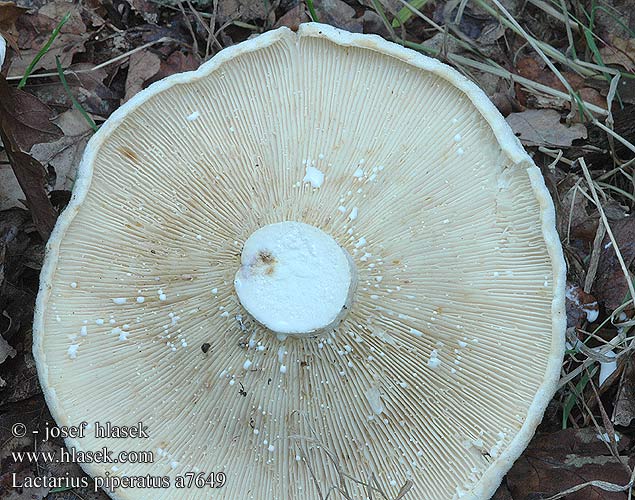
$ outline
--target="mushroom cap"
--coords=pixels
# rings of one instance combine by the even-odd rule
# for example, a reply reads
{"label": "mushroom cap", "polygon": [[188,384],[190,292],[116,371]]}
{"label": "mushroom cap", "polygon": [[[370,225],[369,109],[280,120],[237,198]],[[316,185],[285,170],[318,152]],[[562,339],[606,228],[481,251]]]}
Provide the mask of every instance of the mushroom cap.
{"label": "mushroom cap", "polygon": [[[62,215],[49,242],[35,314],[34,353],[46,400],[58,425],[78,425],[80,421],[147,426],[148,439],[105,439],[88,432],[84,438],[66,440],[76,450],[154,451],[154,463],[82,464],[93,476],[169,476],[173,487],[166,489],[121,488],[109,493],[113,498],[175,498],[175,478],[187,472],[226,472],[226,485],[212,493],[216,499],[316,499],[344,481],[352,498],[365,497],[366,488],[347,477],[376,485],[393,498],[409,479],[412,499],[488,498],[531,438],[556,387],[564,349],[564,260],[556,231],[553,205],[540,172],[486,96],[471,82],[446,65],[373,36],[352,34],[319,24],[305,24],[295,33],[283,27],[224,50],[195,72],[172,76],[141,92],[112,115],[90,141],[80,167],[71,202]],[[279,339],[245,314],[232,287],[243,243],[258,227],[287,220],[308,223],[325,231],[353,256],[359,281],[350,312],[335,331],[319,337]],[[206,489],[178,489],[178,498],[208,498]]]}

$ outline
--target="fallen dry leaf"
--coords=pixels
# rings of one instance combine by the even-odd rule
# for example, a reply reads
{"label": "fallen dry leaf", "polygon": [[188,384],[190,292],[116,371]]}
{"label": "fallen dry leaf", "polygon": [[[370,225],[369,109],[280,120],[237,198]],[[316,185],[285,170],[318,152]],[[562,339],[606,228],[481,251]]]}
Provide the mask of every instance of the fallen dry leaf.
{"label": "fallen dry leaf", "polygon": [[10,2],[0,1],[0,35],[3,36],[10,46],[17,51],[18,47],[17,43],[18,31],[16,27],[16,20],[28,9],[16,6],[16,3]]}
{"label": "fallen dry leaf", "polygon": [[[12,474],[7,473],[0,476],[0,490],[3,500],[43,500],[49,496],[50,488],[41,486],[32,488],[19,488],[13,487],[13,484],[23,484],[26,479],[39,475],[36,466],[21,464],[12,470]],[[12,476],[14,472],[15,477]]]}
{"label": "fallen dry leaf", "polygon": [[427,47],[433,51],[443,53],[456,53],[461,54],[461,47],[457,40],[453,37],[449,37],[444,33],[436,33],[431,37],[426,40],[421,44],[426,47]]}
{"label": "fallen dry leaf", "polygon": [[127,101],[144,88],[146,82],[159,72],[161,65],[161,59],[154,53],[147,49],[130,55],[128,72],[125,87],[126,91],[123,102]]}
{"label": "fallen dry leaf", "polygon": [[[607,233],[602,243],[603,253],[598,266],[597,275],[592,292],[599,302],[609,311],[613,311],[623,303],[628,293],[628,285],[614,248]],[[626,266],[628,269],[635,259],[635,217],[632,216],[610,222],[610,226],[617,243]]]}
{"label": "fallen dry leaf", "polygon": [[[12,452],[27,447],[32,444],[33,436],[30,431],[23,437],[16,437],[12,435],[11,428],[14,424],[20,422],[26,424],[29,431],[37,429],[40,424],[41,419],[46,407],[43,396],[23,401],[23,405],[9,405],[3,406],[3,410],[0,414],[0,441],[3,445],[0,449],[0,463],[6,464],[7,459],[12,462],[10,455]],[[0,484],[0,498],[4,498],[2,488]]]}
{"label": "fallen dry leaf", "polygon": [[599,91],[594,88],[588,87],[583,87],[578,90],[578,93],[581,99],[586,102],[597,106],[604,109],[607,109],[608,105],[606,97],[602,95]]}
{"label": "fallen dry leaf", "polygon": [[492,102],[503,116],[506,117],[514,111],[522,111],[522,109],[513,95],[511,95],[509,91],[497,91],[490,95],[490,99]]}
{"label": "fallen dry leaf", "polygon": [[[85,71],[92,68],[92,64],[81,63],[70,66],[66,76],[71,92],[90,115],[106,118],[119,106],[121,95],[110,89],[103,83],[108,75],[104,68],[92,71]],[[52,107],[67,109],[73,106],[72,102],[58,79],[50,82],[40,83],[30,88],[30,92],[43,102]]]}
{"label": "fallen dry leaf", "polygon": [[586,127],[582,124],[577,123],[569,126],[560,122],[560,115],[557,111],[550,109],[530,109],[517,113],[513,113],[507,116],[506,120],[516,135],[524,145],[534,146],[563,147],[571,146],[573,141],[580,138],[585,138],[587,134]]}
{"label": "fallen dry leaf", "polygon": [[300,3],[294,7],[287,12],[279,18],[274,26],[274,28],[285,26],[294,31],[298,30],[300,24],[310,21],[310,18],[306,11],[305,5],[302,3]]}
{"label": "fallen dry leaf", "polygon": [[28,152],[35,144],[57,140],[62,136],[61,130],[51,122],[52,110],[31,94],[11,87],[4,78],[0,77],[0,126],[18,147],[22,151]]}
{"label": "fallen dry leaf", "polygon": [[[545,66],[544,62],[531,56],[527,56],[519,59],[514,67],[519,75],[567,94],[568,91],[557,76]],[[521,84],[515,84],[516,94],[521,105],[531,108],[562,109],[570,109],[571,104],[565,99],[545,94],[527,91]],[[586,100],[601,107],[606,108],[606,102],[599,94],[589,87],[592,82],[586,80],[575,72],[561,71],[562,76],[566,79],[572,89],[580,94]]]}
{"label": "fallen dry leaf", "polygon": [[52,32],[57,26],[66,13],[70,13],[70,18],[62,27],[60,33],[33,69],[33,71],[42,70],[54,71],[56,67],[56,58],[58,56],[63,67],[70,65],[75,54],[84,51],[86,27],[81,16],[81,6],[59,1],[44,4],[36,13],[22,16],[17,24],[19,31],[18,43],[20,50],[19,55],[13,58],[8,69],[8,75],[12,77],[22,76],[35,57],[48,40]]}
{"label": "fallen dry leaf", "polygon": [[[30,499],[35,500],[44,499],[50,488],[39,488],[26,491],[12,487],[12,475],[16,473],[16,478],[20,480],[26,477],[33,477],[38,476],[38,464],[32,464],[27,460],[15,462],[10,453],[17,451],[32,451],[34,447],[34,435],[32,431],[40,428],[44,422],[44,415],[48,414],[43,396],[39,396],[31,399],[3,406],[0,416],[0,441],[2,445],[0,449],[0,463],[2,463],[2,469],[0,473],[0,499],[23,500]],[[15,423],[25,423],[28,431],[24,437],[17,438],[12,435],[11,429]]]}
{"label": "fallen dry leaf", "polygon": [[27,154],[17,150],[12,146],[10,140],[4,132],[0,130],[0,136],[5,146],[12,167],[19,184],[26,197],[26,204],[31,212],[34,223],[43,239],[48,239],[56,221],[57,215],[45,191],[45,177],[46,173],[41,164]]}
{"label": "fallen dry leaf", "polygon": [[73,108],[56,117],[53,121],[62,131],[64,135],[59,141],[35,144],[29,153],[37,160],[43,164],[52,167],[55,171],[55,181],[53,185],[53,190],[71,190],[75,179],[75,174],[86,145],[92,134],[92,129],[80,112]]}
{"label": "fallen dry leaf", "polygon": [[166,77],[174,74],[197,69],[200,65],[200,59],[196,56],[190,53],[186,54],[178,50],[176,50],[170,54],[170,55],[165,61],[161,61],[160,69],[153,77],[146,81],[146,86]]}
{"label": "fallen dry leaf", "polygon": [[[0,473],[0,497],[4,500],[39,500],[45,498],[59,500],[110,500],[102,489],[95,490],[92,479],[74,462],[60,459],[60,449],[65,446],[61,439],[44,440],[46,425],[50,428],[54,425],[54,421],[47,408],[43,397],[39,395],[19,402],[3,406],[0,415],[0,441],[3,445],[0,449],[0,462],[2,466]],[[77,487],[47,495],[49,488],[12,488],[14,472],[16,482],[21,482],[27,477],[43,476],[61,478],[67,477],[76,482],[78,478],[86,478],[87,487]],[[37,464],[24,460],[20,462],[14,461],[10,452],[34,450],[50,454],[54,457],[51,463],[40,460]],[[24,438],[15,438],[11,432],[11,427],[16,423],[26,424],[27,433]],[[39,434],[32,434],[36,429]]]}
{"label": "fallen dry leaf", "polygon": [[43,239],[47,239],[53,228],[57,215],[47,195],[45,188],[46,172],[40,163],[26,153],[37,143],[54,141],[61,137],[61,131],[57,126],[50,122],[51,110],[33,96],[20,90],[10,87],[5,78],[0,75],[0,136],[13,171],[24,194],[34,222]]}
{"label": "fallen dry leaf", "polygon": [[[83,51],[84,37],[80,35],[66,34],[60,34],[55,40],[51,47],[38,62],[33,69],[33,72],[40,70],[54,71],[56,68],[56,58],[58,56],[63,67],[70,65],[75,54]],[[40,50],[40,48],[35,49],[21,50],[19,56],[13,58],[10,63],[7,75],[16,78],[24,75],[28,67]]]}
{"label": "fallen dry leaf", "polygon": [[[568,91],[557,76],[547,68],[544,62],[535,56],[527,56],[519,59],[516,63],[515,68],[517,73],[526,78],[564,92]],[[576,90],[583,87],[585,83],[584,78],[577,74],[572,72],[562,71],[562,75],[573,89]]]}
{"label": "fallen dry leaf", "polygon": [[16,353],[15,349],[10,345],[7,342],[1,335],[0,338],[0,364],[4,362],[7,358],[11,358],[15,357]]}
{"label": "fallen dry leaf", "polygon": [[355,17],[356,13],[355,9],[341,0],[317,0],[313,3],[320,22],[353,32],[361,33],[363,30],[363,23],[361,19]]}
{"label": "fallen dry leaf", "polygon": [[81,5],[67,2],[68,1],[57,1],[47,2],[38,9],[38,14],[46,17],[52,20],[57,24],[67,13],[70,13],[70,17],[63,27],[61,32],[79,35],[85,34],[86,28],[81,15],[82,9]]}
{"label": "fallen dry leaf", "polygon": [[4,246],[4,273],[6,278],[0,289],[0,334],[14,349],[15,355],[0,364],[0,377],[7,382],[0,392],[0,414],[4,403],[18,401],[39,393],[37,374],[31,350],[32,345],[31,328],[35,298],[37,288],[36,273],[40,269],[43,256],[43,245],[33,233],[31,218],[27,211],[16,209],[0,212],[0,247]]}
{"label": "fallen dry leaf", "polygon": [[16,23],[19,33],[19,46],[21,50],[38,49],[49,39],[52,32],[58,25],[65,14],[70,13],[70,19],[61,27],[60,34],[84,35],[86,32],[86,28],[81,16],[81,5],[58,0],[59,1],[46,3],[38,10],[27,14],[20,17]]}
{"label": "fallen dry leaf", "polygon": [[159,15],[158,12],[158,4],[145,0],[126,0],[131,7],[133,11],[137,13],[143,18],[145,22],[155,24],[157,23]]}
{"label": "fallen dry leaf", "polygon": [[[16,354],[15,350],[0,334],[0,364],[5,363],[3,362],[9,358],[14,358]],[[5,379],[0,376],[0,389],[6,387],[7,383]],[[5,248],[1,247],[2,243],[0,243],[0,257],[3,257],[4,249]],[[3,275],[0,271],[0,285],[1,287]]]}
{"label": "fallen dry leaf", "polygon": [[[598,432],[592,428],[568,429],[553,433],[537,434],[507,475],[507,484],[514,499],[545,498],[572,487],[591,480],[599,480],[620,485],[628,483],[630,476],[623,464],[616,458],[611,455],[606,443],[601,440]],[[595,487],[588,487],[566,497],[567,500],[627,500],[628,492],[608,492]],[[629,439],[623,435],[618,443],[618,449],[621,453],[628,448]]]}
{"label": "fallen dry leaf", "polygon": [[391,34],[384,23],[380,15],[374,11],[370,10],[366,10],[360,19],[363,25],[363,32],[367,34],[376,34],[381,36],[385,38],[390,38]]}
{"label": "fallen dry leaf", "polygon": [[0,211],[8,210],[8,209],[16,207],[24,207],[24,204],[19,200],[24,200],[25,198],[24,194],[14,174],[10,164],[8,164],[8,157],[6,157],[6,152],[0,155],[0,160],[6,158],[7,163],[0,163],[0,186],[3,186],[0,190]]}
{"label": "fallen dry leaf", "polygon": [[506,481],[503,481],[492,497],[491,500],[514,500],[507,486]]}
{"label": "fallen dry leaf", "polygon": [[[3,233],[0,238],[0,290],[2,290],[2,285],[4,281],[5,259],[5,246],[6,248],[5,236]],[[2,358],[2,351],[0,347],[0,359]],[[4,360],[0,360],[0,363],[3,361]]]}
{"label": "fallen dry leaf", "polygon": [[612,37],[610,40],[611,45],[605,45],[599,49],[603,62],[608,65],[612,64],[621,66],[628,71],[633,71],[635,68],[635,39],[624,39],[617,37]]}
{"label": "fallen dry leaf", "polygon": [[267,7],[268,3],[259,1],[247,0],[219,0],[216,13],[218,24],[222,25],[235,20],[246,22],[258,20],[263,20],[267,17],[268,13]]}
{"label": "fallen dry leaf", "polygon": [[13,359],[8,359],[4,364],[0,364],[0,377],[6,381],[6,385],[0,391],[0,408],[6,404],[25,400],[41,393],[41,388],[39,385],[37,371],[34,359],[31,352],[32,338],[29,328],[25,326],[22,331],[15,335],[13,341],[16,345],[15,353]]}

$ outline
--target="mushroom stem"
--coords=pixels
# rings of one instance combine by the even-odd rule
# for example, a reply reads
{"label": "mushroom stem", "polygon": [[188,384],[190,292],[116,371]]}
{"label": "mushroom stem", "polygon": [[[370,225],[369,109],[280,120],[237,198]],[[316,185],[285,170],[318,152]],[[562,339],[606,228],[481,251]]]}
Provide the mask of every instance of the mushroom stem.
{"label": "mushroom stem", "polygon": [[287,221],[265,226],[254,232],[246,241],[241,256],[241,266],[236,274],[234,283],[240,302],[253,317],[283,340],[288,336],[311,336],[336,327],[343,319],[350,307],[356,286],[356,271],[351,257],[332,237],[316,227],[298,222]]}

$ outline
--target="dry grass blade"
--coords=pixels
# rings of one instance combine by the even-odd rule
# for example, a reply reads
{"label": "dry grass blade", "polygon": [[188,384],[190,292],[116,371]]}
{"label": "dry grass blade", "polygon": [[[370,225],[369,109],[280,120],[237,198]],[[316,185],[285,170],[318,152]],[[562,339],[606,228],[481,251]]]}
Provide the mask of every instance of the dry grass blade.
{"label": "dry grass blade", "polygon": [[413,488],[414,484],[412,481],[408,480],[403,486],[397,496],[394,500],[399,500],[403,499],[412,488]]}
{"label": "dry grass blade", "polygon": [[630,298],[629,302],[633,302],[635,299],[635,288],[633,284],[628,270],[609,224],[604,210],[600,201],[594,184],[584,158],[578,160],[585,178],[590,188],[592,196],[610,240],[615,250],[618,261],[619,262],[627,282],[630,294]]}
{"label": "dry grass blade", "polygon": [[[550,57],[569,68],[576,73],[586,77],[594,76],[598,73],[595,71],[590,71],[590,68],[584,66],[562,54],[562,52],[545,42],[536,39],[527,34],[526,32],[507,11],[507,15],[500,16],[494,8],[487,4],[485,0],[476,0],[476,3],[490,14],[499,19],[501,23],[527,40],[530,45],[536,45],[545,53]],[[533,41],[530,43],[528,37]]]}
{"label": "dry grass blade", "polygon": [[507,19],[525,39],[540,56],[545,63],[571,95],[574,96],[575,101],[579,103],[579,99],[569,83],[551,61],[545,54],[537,42],[536,39],[528,34],[498,0],[491,0],[494,4]]}
{"label": "dry grass blade", "polygon": [[[580,178],[578,180],[572,189],[573,193],[569,209],[567,230],[566,243],[569,246],[571,239],[571,228],[572,224],[577,193],[578,194]],[[554,161],[560,160],[561,156],[560,154]]]}
{"label": "dry grass blade", "polygon": [[[604,355],[609,351],[619,347],[622,343],[622,341],[616,337],[596,351],[593,357],[587,357],[580,365],[570,372],[562,376],[558,384],[559,389],[563,387],[584,372],[589,367],[596,362],[595,358],[599,355]],[[616,357],[619,357],[624,353],[620,352]]]}
{"label": "dry grass blade", "polygon": [[[207,25],[204,21],[200,13],[197,11],[189,0],[187,0],[187,4],[191,11],[195,16],[197,20],[203,28],[208,34],[207,46],[209,47],[212,42],[217,46],[220,51],[223,47],[214,34],[213,28]],[[210,53],[207,51],[206,56]]]}
{"label": "dry grass blade", "polygon": [[[307,428],[312,436],[293,434],[288,437],[289,440],[295,443],[318,491],[318,495],[321,500],[326,500],[330,497],[331,493],[335,491],[347,500],[357,498],[349,490],[347,480],[354,484],[361,486],[365,489],[367,498],[373,498],[373,494],[378,494],[382,498],[386,500],[390,500],[389,496],[381,487],[377,480],[376,476],[371,472],[368,473],[368,479],[364,480],[354,477],[343,470],[342,465],[337,457],[326,447],[322,441],[318,439],[318,435],[308,420],[307,416],[298,412],[294,412],[298,418],[304,419]],[[307,444],[314,445],[316,449],[323,453],[335,469],[338,479],[338,484],[330,486],[326,495],[322,493],[319,479],[316,477],[314,469],[310,463],[308,449],[304,446]],[[403,499],[414,485],[411,481],[406,481],[395,498],[393,500],[399,500]]]}
{"label": "dry grass blade", "polygon": [[[170,37],[162,37],[154,41],[149,42],[101,63],[91,68],[76,70],[65,70],[63,75],[76,74],[80,74],[93,72],[125,59],[136,53],[144,50],[150,47],[161,43],[172,42],[178,42]],[[51,72],[47,73],[40,73],[28,76],[30,79],[51,77],[55,76],[59,76],[58,72]],[[7,81],[22,79],[22,76],[6,77]]]}
{"label": "dry grass blade", "polygon": [[579,30],[579,25],[569,18],[566,11],[566,7],[563,1],[559,2],[564,13],[560,12],[555,8],[553,6],[542,0],[528,0],[529,3],[539,8],[554,18],[558,20],[566,25],[568,30]]}
{"label": "dry grass blade", "polygon": [[585,293],[590,293],[593,285],[602,253],[602,242],[606,233],[606,229],[602,221],[600,221],[596,233],[593,244],[588,270],[586,275],[583,289]]}
{"label": "dry grass blade", "polygon": [[[192,39],[193,51],[198,54],[198,44],[195,32],[189,17],[186,13],[184,8],[182,2],[179,1],[177,5],[182,15],[184,21],[186,25]],[[191,3],[190,5],[188,1],[188,4],[192,10]]]}
{"label": "dry grass blade", "polygon": [[[519,84],[532,91],[541,93],[576,104],[580,103],[584,106],[586,110],[599,116],[603,116],[607,115],[607,110],[599,106],[576,97],[574,93],[566,93],[514,73],[498,65],[492,61],[485,63],[477,61],[461,55],[450,53],[446,53],[445,58],[458,67],[464,66],[476,69],[508,80]],[[413,14],[421,19],[431,26],[440,33],[446,33],[445,29],[416,9],[404,0],[399,0],[407,9],[411,10]],[[397,41],[410,48],[437,56],[441,55],[440,54],[426,46],[406,40],[401,39]],[[473,49],[464,41],[453,37],[459,45],[471,51]]]}
{"label": "dry grass blade", "polygon": [[600,128],[610,136],[617,140],[633,152],[635,153],[635,145],[628,141],[618,134],[605,125],[600,122],[596,119],[592,118],[591,122],[596,126]]}
{"label": "dry grass blade", "polygon": [[603,481],[590,481],[568,489],[545,499],[546,500],[558,500],[588,487],[596,487],[608,492],[620,492],[629,491],[629,499],[630,497],[632,488],[635,481],[635,471],[634,471],[629,482],[623,486]]}

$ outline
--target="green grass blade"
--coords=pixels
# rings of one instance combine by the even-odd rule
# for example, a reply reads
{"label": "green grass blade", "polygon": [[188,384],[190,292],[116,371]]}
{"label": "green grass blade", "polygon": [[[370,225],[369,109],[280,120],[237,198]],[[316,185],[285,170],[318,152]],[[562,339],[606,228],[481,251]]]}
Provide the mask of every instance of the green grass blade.
{"label": "green grass blade", "polygon": [[391,36],[394,41],[398,38],[395,33],[393,27],[390,23],[386,15],[384,8],[379,0],[372,0],[372,4],[375,10],[380,17],[386,29],[390,32]]}
{"label": "green grass blade", "polygon": [[56,56],[56,63],[58,74],[64,89],[71,100],[74,106],[82,115],[87,122],[96,133],[98,129],[98,127],[82,106],[73,95],[71,90],[68,84],[60,61],[58,56]]}
{"label": "green grass blade", "polygon": [[306,0],[306,4],[312,21],[315,22],[319,22],[319,19],[315,9],[313,0]]}
{"label": "green grass blade", "polygon": [[609,11],[609,9],[603,6],[599,5],[593,5],[592,9],[592,13],[591,17],[594,24],[596,11],[602,12],[608,16],[627,33],[631,38],[635,38],[635,31],[631,30],[623,21],[619,16],[613,12]]}
{"label": "green grass blade", "polygon": [[[606,67],[598,47],[595,41],[592,30],[584,26],[582,26],[585,39],[588,47],[592,54],[593,58],[598,66]],[[603,72],[602,74],[607,82],[611,83],[611,77],[609,73]],[[621,107],[623,107],[623,104],[618,91],[617,91],[616,96]]]}
{"label": "green grass blade", "polygon": [[[412,10],[405,6],[400,9],[395,18],[392,22],[392,27],[397,28],[402,25],[407,21],[413,16]],[[410,0],[409,5],[414,9],[418,10],[426,4],[428,0]]]}
{"label": "green grass blade", "polygon": [[562,428],[565,429],[567,428],[567,422],[570,414],[577,401],[578,397],[582,394],[591,377],[594,375],[597,370],[597,366],[592,369],[590,374],[588,371],[583,374],[580,380],[576,385],[572,393],[570,393],[566,401],[563,409]]}
{"label": "green grass blade", "polygon": [[55,493],[67,491],[74,489],[71,487],[57,487],[59,488],[54,488],[49,490],[49,493]]}
{"label": "green grass blade", "polygon": [[58,24],[54,29],[45,45],[39,51],[26,69],[25,73],[19,83],[17,88],[22,89],[26,84],[28,78],[39,61],[46,53],[50,48],[52,44],[60,32],[65,23],[69,20],[71,16],[71,12],[69,10],[64,16]]}
{"label": "green grass blade", "polygon": [[[587,27],[583,27],[584,36],[588,47],[592,54],[596,64],[600,66],[605,66],[603,60],[596,43],[593,37],[592,31]],[[610,76],[605,73],[604,76],[610,80]]]}

